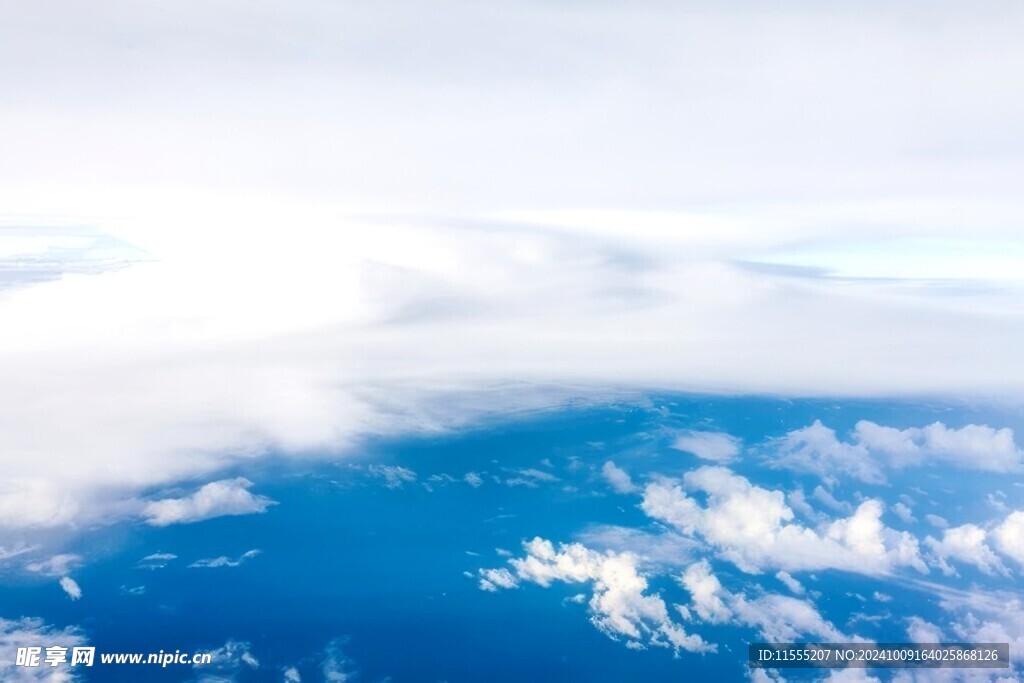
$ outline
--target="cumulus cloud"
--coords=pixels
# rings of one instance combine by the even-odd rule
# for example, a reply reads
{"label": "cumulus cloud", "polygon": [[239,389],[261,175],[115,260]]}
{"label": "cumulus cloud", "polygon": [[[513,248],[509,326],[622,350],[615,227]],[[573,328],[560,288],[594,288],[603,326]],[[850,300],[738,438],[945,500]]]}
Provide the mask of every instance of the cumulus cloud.
{"label": "cumulus cloud", "polygon": [[277,502],[261,495],[255,495],[248,490],[254,483],[246,479],[242,477],[211,482],[203,486],[191,495],[181,498],[170,498],[153,501],[145,505],[143,511],[148,523],[154,526],[164,526],[181,523],[192,523],[222,516],[241,515],[262,513]]}
{"label": "cumulus cloud", "polygon": [[59,583],[60,586],[71,600],[75,601],[81,598],[83,593],[78,583],[70,577],[65,576],[60,578]]}
{"label": "cumulus cloud", "polygon": [[690,453],[702,459],[722,463],[730,462],[738,456],[742,441],[726,433],[689,430],[678,434],[671,446],[675,449]]}
{"label": "cumulus cloud", "polygon": [[1006,517],[1004,521],[994,529],[992,533],[997,549],[1024,567],[1024,511],[1014,511]]}
{"label": "cumulus cloud", "polygon": [[224,556],[212,558],[199,559],[188,566],[191,568],[212,568],[235,567],[240,566],[249,560],[256,557],[262,553],[259,549],[251,549],[234,559]]}
{"label": "cumulus cloud", "polygon": [[481,590],[491,592],[495,592],[499,589],[509,589],[518,587],[518,581],[507,568],[498,568],[494,569],[479,569],[480,580],[478,585]]}
{"label": "cumulus cloud", "polygon": [[985,425],[969,424],[958,429],[937,422],[922,428],[897,429],[866,421],[857,422],[850,441],[839,440],[835,431],[816,420],[812,425],[792,431],[772,442],[773,457],[769,460],[772,466],[815,474],[828,481],[840,474],[870,484],[886,483],[885,469],[941,465],[949,465],[963,469],[1008,473],[1021,471],[1024,454],[1015,443],[1013,431],[1009,428],[995,429]]}
{"label": "cumulus cloud", "polygon": [[293,665],[282,670],[282,679],[283,683],[301,683],[302,679],[300,673]]}
{"label": "cumulus cloud", "polygon": [[983,529],[973,524],[965,524],[959,527],[944,529],[941,541],[929,536],[924,541],[942,572],[947,575],[957,575],[956,571],[947,560],[955,560],[975,567],[986,574],[992,575],[997,574],[1008,575],[1008,572],[999,559],[986,543],[988,533]]}
{"label": "cumulus cloud", "polygon": [[690,566],[680,578],[680,583],[690,592],[692,609],[701,619],[714,624],[733,622],[757,629],[762,638],[774,642],[791,642],[809,636],[832,642],[842,642],[850,639],[823,618],[811,602],[787,596],[769,593],[752,598],[728,591],[713,573],[709,564],[705,559]]}
{"label": "cumulus cloud", "polygon": [[627,646],[637,647],[654,646],[694,652],[707,652],[716,649],[697,635],[687,634],[683,627],[672,620],[665,602],[659,595],[648,593],[648,581],[638,568],[638,558],[631,553],[597,552],[579,543],[561,544],[557,548],[549,541],[538,537],[524,543],[525,557],[509,559],[517,579],[546,587],[557,581],[572,584],[590,584],[591,595],[588,605],[592,623],[603,633],[616,640],[624,640]]}
{"label": "cumulus cloud", "polygon": [[[861,503],[849,517],[835,520],[821,532],[793,522],[794,513],[786,504],[783,492],[764,489],[725,468],[706,466],[685,474],[681,484],[670,480],[654,481],[645,488],[641,507],[648,516],[670,524],[685,534],[698,537],[711,544],[721,556],[745,572],[756,573],[772,568],[790,571],[830,568],[870,574],[882,574],[898,567],[908,566],[923,572],[928,571],[920,557],[918,541],[910,534],[889,529],[880,521],[884,508],[879,501],[870,499]],[[685,492],[684,488],[706,494],[706,507]]]}
{"label": "cumulus cloud", "polygon": [[46,681],[51,682],[79,680],[72,674],[65,677],[55,677],[49,666],[21,667],[16,666],[15,653],[19,647],[38,647],[43,648],[58,645],[70,648],[86,645],[86,639],[79,629],[71,627],[62,629],[46,624],[42,619],[25,617],[18,619],[7,619],[0,617],[0,651],[6,654],[0,658],[0,679],[12,683],[29,683],[33,681]]}
{"label": "cumulus cloud", "polygon": [[615,465],[613,461],[609,460],[604,463],[601,470],[602,477],[615,492],[623,494],[633,493],[639,490],[630,477],[629,473]]}
{"label": "cumulus cloud", "polygon": [[945,638],[940,628],[936,625],[928,621],[916,616],[910,616],[907,621],[907,635],[911,642],[918,643],[939,643],[944,642]]}

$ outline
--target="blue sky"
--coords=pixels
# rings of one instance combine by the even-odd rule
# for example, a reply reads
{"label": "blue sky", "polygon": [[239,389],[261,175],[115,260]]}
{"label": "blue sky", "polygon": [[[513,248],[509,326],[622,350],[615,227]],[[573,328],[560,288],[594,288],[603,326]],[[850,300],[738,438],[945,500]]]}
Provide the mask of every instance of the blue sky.
{"label": "blue sky", "polygon": [[[654,668],[665,641],[690,657],[725,630],[754,633],[768,594],[808,600],[808,573],[829,572],[829,582],[889,582],[943,596],[926,621],[953,634],[984,624],[1017,576],[1020,454],[1022,299],[1020,72],[1022,7],[1012,2],[809,3],[611,2],[292,2],[69,3],[57,0],[0,7],[0,76],[0,571],[7,595],[4,632],[32,638],[53,627],[70,639],[119,638],[84,607],[95,589],[148,555],[177,555],[167,574],[186,587],[200,571],[287,578],[285,553],[272,541],[298,534],[319,511],[302,475],[338,479],[331,506],[383,535],[399,515],[459,490],[473,517],[511,490],[538,509],[500,545],[512,555],[482,555],[456,573],[428,546],[414,548],[433,581],[462,580],[465,609],[579,611],[578,653],[602,647],[596,671],[624,652]],[[245,642],[282,677],[288,656],[311,677],[314,657],[352,657],[371,679],[434,680],[344,652],[383,646],[358,637],[369,624],[355,617],[343,628],[317,630],[307,652],[276,650],[223,622],[209,645],[240,666],[218,676],[272,676],[244,662]],[[572,423],[572,449],[594,441],[613,445],[578,453],[586,481],[575,482],[552,450],[545,466],[510,445],[531,430],[521,420]],[[664,396],[710,407],[702,418],[667,407],[662,425],[631,423],[609,441],[598,424],[625,404],[655,416]],[[655,526],[687,565],[630,564]],[[764,541],[747,543],[726,512],[752,506],[765,513]],[[608,560],[645,593],[595,589]],[[643,615],[635,636],[608,604],[623,598]],[[618,546],[589,546],[620,507]],[[845,634],[860,632],[816,602],[813,607]],[[464,515],[437,511],[422,516],[444,529]],[[546,597],[564,588],[585,596],[582,605]],[[439,443],[436,460],[426,467],[415,453]],[[462,453],[465,443],[493,438],[486,452]],[[393,562],[417,539],[394,537]],[[570,448],[545,432],[537,449]],[[392,596],[376,584],[348,597]],[[336,558],[330,537],[321,537],[317,553]],[[252,524],[247,543],[225,542]],[[1012,641],[1020,624],[998,622]]]}

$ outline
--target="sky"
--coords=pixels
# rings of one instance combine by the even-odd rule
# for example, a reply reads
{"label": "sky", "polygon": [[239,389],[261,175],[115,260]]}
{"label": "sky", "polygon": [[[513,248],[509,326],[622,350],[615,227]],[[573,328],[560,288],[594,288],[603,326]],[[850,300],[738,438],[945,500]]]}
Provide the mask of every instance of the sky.
{"label": "sky", "polygon": [[[223,497],[250,513],[274,509],[239,469],[281,457],[298,464],[359,455],[371,439],[444,435],[509,416],[629,400],[654,392],[893,400],[991,408],[1001,430],[1018,425],[1024,384],[1018,349],[1024,330],[1021,233],[1024,95],[1017,86],[1024,8],[1013,2],[810,3],[612,2],[214,2],[0,2],[0,547],[0,556],[41,542],[54,551],[95,527],[216,516]],[[208,492],[182,509],[167,503],[183,490]]]}

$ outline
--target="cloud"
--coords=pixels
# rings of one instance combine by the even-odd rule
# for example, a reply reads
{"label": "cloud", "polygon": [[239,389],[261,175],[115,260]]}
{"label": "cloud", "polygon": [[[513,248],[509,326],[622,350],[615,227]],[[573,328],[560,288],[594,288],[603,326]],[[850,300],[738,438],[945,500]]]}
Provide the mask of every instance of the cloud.
{"label": "cloud", "polygon": [[803,585],[791,575],[787,572],[783,571],[776,572],[775,578],[785,585],[791,592],[797,595],[803,595],[805,592]]}
{"label": "cloud", "polygon": [[61,587],[69,597],[71,600],[76,601],[82,597],[82,591],[78,583],[73,579],[67,576],[60,578],[59,583]]}
{"label": "cloud", "polygon": [[840,441],[835,432],[817,420],[811,425],[788,433],[770,444],[776,455],[769,461],[772,466],[815,474],[828,481],[841,474],[871,484],[886,484],[885,470],[936,465],[949,465],[963,469],[1008,473],[1021,471],[1024,454],[1015,444],[1013,431],[1008,428],[994,429],[986,425],[969,424],[959,429],[950,428],[939,421],[922,428],[895,429],[868,421],[857,422],[850,441]]}
{"label": "cloud", "polygon": [[505,482],[507,486],[522,486],[530,488],[536,488],[542,483],[552,483],[561,481],[560,478],[550,473],[534,468],[519,469],[514,476],[507,478]]}
{"label": "cloud", "polygon": [[80,555],[68,553],[64,553],[55,555],[45,560],[27,564],[25,568],[32,572],[41,573],[48,576],[60,576],[68,574],[75,567],[80,566],[82,559]]}
{"label": "cloud", "polygon": [[[686,474],[681,485],[671,480],[654,481],[645,488],[641,508],[650,517],[668,523],[683,533],[703,539],[715,548],[720,556],[746,572],[757,573],[772,568],[789,571],[831,568],[869,574],[884,574],[898,567],[909,566],[923,572],[928,571],[920,557],[918,543],[910,534],[885,527],[880,520],[884,507],[878,500],[863,501],[849,517],[834,520],[821,533],[793,522],[794,514],[786,504],[783,493],[762,488],[725,468],[705,466]],[[683,487],[706,494],[706,507],[683,491]]]}
{"label": "cloud", "polygon": [[642,568],[664,569],[675,567],[691,562],[702,548],[700,543],[675,532],[664,530],[654,533],[631,527],[612,525],[591,525],[575,535],[575,539],[587,547],[603,552],[610,551],[621,553],[629,553],[637,557]]}
{"label": "cloud", "polygon": [[911,642],[918,643],[940,643],[945,641],[945,637],[941,630],[938,626],[919,617],[913,616],[908,618],[907,635]]}
{"label": "cloud", "polygon": [[941,541],[929,536],[923,542],[929,549],[942,572],[947,575],[956,575],[956,571],[946,561],[952,559],[975,567],[988,575],[1000,574],[1005,576],[1009,573],[986,543],[987,534],[985,530],[973,524],[965,524],[959,527],[944,529]]}
{"label": "cloud", "polygon": [[282,679],[283,683],[301,683],[302,679],[300,673],[293,665],[282,670]]}
{"label": "cloud", "polygon": [[328,643],[324,651],[323,658],[321,664],[321,670],[325,683],[343,683],[354,680],[357,676],[357,671],[353,662],[343,651],[343,647],[347,641],[343,639],[335,639]]}
{"label": "cloud", "polygon": [[713,624],[736,623],[757,629],[762,638],[774,642],[793,642],[809,636],[832,642],[845,642],[851,640],[822,617],[810,602],[783,595],[768,593],[752,599],[742,594],[734,594],[723,587],[705,559],[688,567],[680,578],[680,582],[691,594],[691,607],[701,619]]}
{"label": "cloud", "polygon": [[518,587],[518,581],[507,568],[499,568],[495,569],[479,569],[480,580],[478,585],[481,590],[491,592],[495,592],[499,589],[510,589]]}
{"label": "cloud", "polygon": [[211,659],[210,664],[194,664],[193,669],[197,674],[197,683],[218,683],[235,680],[239,673],[244,670],[255,670],[260,668],[260,661],[252,654],[252,646],[251,642],[228,639],[223,646],[210,651]]}
{"label": "cloud", "polygon": [[604,463],[601,470],[602,476],[611,488],[616,492],[622,494],[627,494],[636,492],[640,489],[633,482],[628,472],[616,466],[614,462],[610,460]]}
{"label": "cloud", "polygon": [[823,425],[818,419],[811,426],[791,431],[771,444],[777,455],[768,462],[775,467],[816,474],[823,479],[831,479],[840,473],[863,482],[878,484],[886,482],[881,466],[872,459],[867,449],[861,445],[846,443],[838,440],[835,431]]}
{"label": "cloud", "polygon": [[992,533],[997,549],[1024,567],[1024,511],[1016,511],[1009,514],[1001,524],[994,529]]}
{"label": "cloud", "polygon": [[[1021,20],[1017,9],[988,13],[915,2],[898,21],[886,13],[754,5],[738,14],[702,1],[700,12],[665,2],[617,7],[579,3],[554,15],[541,3],[503,3],[491,14],[462,2],[442,16],[404,0],[395,9],[374,3],[290,3],[287,12],[254,11],[240,35],[222,35],[227,6],[182,8],[182,18],[147,8],[122,18],[119,29],[151,48],[140,56],[126,42],[107,40],[116,3],[105,0],[71,32],[34,3],[21,3],[0,27],[0,57],[26,67],[0,76],[0,90],[25,105],[3,113],[5,158],[31,161],[0,165],[1,276],[19,279],[1,300],[0,431],[9,445],[0,464],[0,527],[67,527],[132,515],[120,504],[156,487],[217,476],[242,460],[263,455],[343,455],[374,434],[434,433],[485,416],[590,397],[601,387],[706,388],[717,391],[795,395],[1020,395],[1012,339],[1022,338],[1024,315],[1005,303],[1019,294],[1021,201],[1016,190],[1020,93],[984,84],[1012,80]],[[327,29],[372,26],[371,52]],[[866,40],[874,46],[866,64],[848,59]],[[962,69],[916,57],[944,53]],[[424,40],[451,48],[426,54],[414,47]],[[393,158],[405,159],[403,183],[394,182]],[[97,226],[84,236],[54,223]],[[134,87],[137,73],[150,74],[147,88]],[[162,130],[161,136],[125,136],[140,130]],[[309,87],[344,82],[349,90]]]}
{"label": "cloud", "polygon": [[248,479],[240,478],[228,479],[208,483],[187,497],[163,499],[147,503],[142,511],[150,525],[157,526],[164,526],[181,523],[192,523],[217,517],[261,513],[276,502],[264,496],[252,494],[248,489],[254,485]]}
{"label": "cloud", "polygon": [[946,529],[949,525],[948,521],[944,518],[938,515],[932,514],[926,514],[924,517],[925,521],[932,526],[939,529]]}
{"label": "cloud", "polygon": [[234,560],[226,556],[221,556],[214,558],[199,559],[188,566],[191,568],[212,568],[235,567],[240,566],[248,560],[256,557],[262,553],[259,549],[252,549],[247,551]]}
{"label": "cloud", "polygon": [[387,488],[393,490],[402,488],[407,483],[411,483],[415,482],[417,478],[417,474],[410,469],[400,466],[371,464],[367,469],[370,474],[376,477],[383,479]]}
{"label": "cloud", "polygon": [[890,508],[904,523],[911,524],[917,521],[913,514],[912,509],[902,502],[897,502]]}
{"label": "cloud", "polygon": [[590,583],[592,593],[588,604],[592,622],[601,632],[615,640],[625,640],[627,646],[637,647],[654,646],[694,652],[707,652],[716,649],[698,636],[689,634],[670,618],[666,604],[660,596],[648,593],[648,581],[638,570],[638,559],[630,553],[597,552],[578,543],[562,544],[557,548],[549,541],[538,537],[524,543],[525,557],[509,559],[518,581],[535,583],[548,588],[555,581],[573,584]]}
{"label": "cloud", "polygon": [[483,480],[478,473],[474,472],[468,472],[463,477],[464,481],[472,487],[475,488],[479,488],[483,484]]}
{"label": "cloud", "polygon": [[[0,660],[0,680],[11,683],[28,683],[34,681],[47,681],[57,683],[58,679],[54,677],[50,667],[16,667],[15,653],[19,647],[42,647],[44,652],[46,647],[57,645],[70,648],[86,645],[86,638],[79,628],[70,627],[61,629],[47,624],[39,618],[25,617],[18,619],[7,619],[0,617],[0,651],[7,653]],[[78,680],[76,676],[72,675],[58,680],[63,681]]]}
{"label": "cloud", "polygon": [[177,559],[177,555],[170,553],[154,553],[142,558],[137,565],[139,568],[150,569],[159,569],[165,567],[170,562]]}
{"label": "cloud", "polygon": [[690,453],[702,459],[722,463],[730,462],[738,455],[742,441],[737,438],[725,433],[688,430],[681,433],[674,440],[672,448]]}

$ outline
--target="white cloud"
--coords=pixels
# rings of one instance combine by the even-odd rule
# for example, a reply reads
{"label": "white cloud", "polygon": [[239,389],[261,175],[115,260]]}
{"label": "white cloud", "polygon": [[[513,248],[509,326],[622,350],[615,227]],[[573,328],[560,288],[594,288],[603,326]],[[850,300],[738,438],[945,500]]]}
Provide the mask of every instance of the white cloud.
{"label": "white cloud", "polygon": [[998,550],[1011,558],[1024,567],[1024,511],[1015,511],[1008,515],[1002,523],[993,530],[992,535]]}
{"label": "white cloud", "polygon": [[793,593],[797,595],[802,595],[805,593],[805,589],[802,584],[787,572],[779,570],[774,577],[781,582]]}
{"label": "white cloud", "polygon": [[742,440],[725,433],[689,430],[681,433],[676,437],[672,445],[672,448],[690,453],[702,459],[722,463],[733,461],[739,453]]}
{"label": "white cloud", "polygon": [[812,493],[814,499],[818,501],[827,507],[835,511],[846,513],[851,512],[852,508],[849,502],[837,500],[832,494],[821,486],[817,486]]}
{"label": "white cloud", "polygon": [[483,484],[483,480],[478,473],[474,472],[468,472],[463,477],[464,481],[472,487],[475,488],[479,488]]}
{"label": "white cloud", "polygon": [[946,561],[951,559],[974,566],[986,574],[991,575],[997,574],[1008,575],[1008,572],[995,554],[986,543],[987,534],[985,530],[973,524],[944,529],[941,541],[929,536],[924,541],[943,573],[947,575],[956,575],[956,570]]}
{"label": "white cloud", "polygon": [[33,618],[7,619],[0,617],[0,652],[6,653],[0,660],[0,680],[11,683],[28,683],[36,681],[47,681],[51,683],[79,680],[76,675],[68,675],[64,671],[65,677],[55,677],[49,667],[16,667],[15,653],[19,647],[42,647],[45,653],[45,648],[57,644],[70,648],[86,645],[86,639],[78,628],[68,628],[60,629],[44,623],[41,619]]}
{"label": "white cloud", "polygon": [[60,586],[69,597],[71,600],[75,601],[81,598],[83,593],[78,583],[73,579],[67,576],[65,576],[60,578],[59,582]]}
{"label": "white cloud", "polygon": [[562,544],[557,548],[548,540],[537,538],[523,544],[526,556],[509,560],[519,581],[535,583],[546,587],[557,581],[572,584],[588,583],[592,589],[589,605],[591,621],[598,629],[613,639],[626,641],[626,645],[632,647],[655,646],[694,652],[707,652],[716,649],[698,636],[689,634],[670,618],[666,604],[659,595],[648,593],[648,581],[638,570],[638,558],[630,553],[597,552],[578,543]]}
{"label": "white cloud", "polygon": [[822,681],[824,683],[881,683],[881,679],[869,673],[864,669],[858,668],[832,669]]}
{"label": "white cloud", "polygon": [[325,683],[343,683],[355,680],[358,674],[353,661],[345,653],[342,648],[347,639],[334,639],[326,645],[320,667]]}
{"label": "white cloud", "polygon": [[605,480],[614,491],[621,494],[627,494],[636,492],[640,489],[633,482],[628,472],[616,466],[614,462],[610,460],[604,463],[601,470],[602,475]]}
{"label": "white cloud", "polygon": [[55,555],[45,560],[27,564],[25,568],[32,572],[41,573],[48,576],[60,576],[68,574],[75,567],[80,566],[82,559],[80,555],[68,553],[64,553]]}
{"label": "white cloud", "polygon": [[[81,270],[93,247],[46,272],[66,276],[6,289],[0,304],[0,429],[6,445],[0,460],[0,528],[67,527],[133,515],[123,504],[156,487],[217,476],[242,460],[266,454],[338,456],[369,435],[437,431],[510,408],[549,407],[612,386],[786,394],[1020,396],[1021,378],[1013,372],[1024,316],[1012,303],[1020,291],[1019,92],[991,84],[1011,82],[1020,53],[1020,13],[915,3],[895,17],[887,13],[753,4],[740,14],[703,1],[701,12],[664,2],[633,6],[579,3],[560,13],[541,3],[503,3],[492,13],[462,2],[439,14],[417,4],[295,2],[280,13],[257,7],[236,36],[221,30],[238,3],[183,5],[178,16],[148,7],[121,17],[111,0],[101,0],[92,14],[58,22],[38,3],[16,3],[0,26],[0,59],[26,67],[0,74],[0,91],[21,104],[1,114],[0,204],[6,225],[93,225],[146,252],[147,260],[90,275]],[[21,229],[0,250],[5,265],[67,246],[68,234],[28,235]],[[111,16],[148,51],[109,40]],[[370,26],[371,55],[345,30]],[[403,182],[393,182],[395,158],[403,159]],[[849,58],[867,41],[874,49],[859,60]],[[422,40],[451,48],[423,53]]]}
{"label": "white cloud", "polygon": [[949,623],[944,630],[951,640],[966,642],[984,642],[1009,643],[1012,673],[1018,677],[1021,669],[1024,665],[1024,603],[1015,591],[987,591],[979,589],[963,590],[922,582],[921,589],[939,598],[939,605],[950,615]]}
{"label": "white cloud", "polygon": [[191,523],[222,516],[262,513],[277,502],[264,496],[252,494],[248,489],[254,485],[251,481],[242,477],[211,482],[205,485],[189,496],[181,498],[170,498],[153,501],[146,504],[143,510],[149,524],[156,526],[164,526],[181,523]]}
{"label": "white cloud", "polygon": [[410,469],[400,466],[371,464],[367,469],[370,474],[383,479],[388,489],[400,489],[407,483],[411,483],[415,482],[417,478],[417,474]]}
{"label": "white cloud", "polygon": [[282,672],[282,679],[283,683],[301,683],[302,679],[300,673],[294,666],[286,667]]}
{"label": "white cloud", "polygon": [[506,485],[513,487],[520,486],[530,488],[536,488],[543,483],[552,483],[561,481],[560,478],[550,473],[534,468],[518,469],[513,476],[509,477],[505,480]]}
{"label": "white cloud", "polygon": [[948,528],[949,524],[946,519],[938,515],[929,513],[924,516],[925,521],[932,526],[939,529],[943,529]]}
{"label": "white cloud", "polygon": [[737,623],[757,629],[762,638],[775,642],[791,642],[809,636],[832,642],[842,642],[850,640],[821,616],[813,605],[808,601],[772,593],[768,593],[751,599],[742,594],[735,594],[725,589],[713,573],[707,561],[701,561],[690,566],[680,578],[680,583],[690,592],[692,601],[691,606],[701,619],[715,624],[728,623]]}
{"label": "white cloud", "polygon": [[260,662],[252,653],[252,646],[250,642],[228,639],[224,645],[210,652],[211,660],[210,664],[193,664],[193,670],[197,675],[197,683],[221,683],[234,680],[239,673],[244,670],[257,670],[260,666]]}
{"label": "white cloud", "polygon": [[641,507],[648,516],[669,523],[685,534],[697,536],[715,547],[719,555],[746,572],[757,573],[769,568],[791,571],[830,568],[870,574],[882,574],[898,567],[908,566],[923,572],[928,571],[919,555],[918,543],[910,534],[885,527],[880,518],[884,509],[879,501],[870,499],[861,503],[850,517],[837,519],[820,532],[793,522],[794,514],[786,504],[783,493],[755,486],[746,479],[722,467],[702,467],[685,475],[682,483],[687,489],[703,492],[707,497],[706,506],[702,506],[678,484],[668,480],[652,482],[645,489]]}
{"label": "white cloud", "polygon": [[869,483],[884,483],[886,479],[880,465],[873,460],[865,447],[859,444],[850,444],[838,440],[835,431],[816,420],[811,426],[791,431],[771,444],[778,454],[769,461],[772,466],[816,474],[823,479],[829,479],[841,474]]}
{"label": "white cloud", "polygon": [[150,569],[159,569],[164,567],[173,560],[177,559],[177,555],[170,553],[154,553],[142,558],[137,565],[139,568]]}
{"label": "white cloud", "polygon": [[518,581],[507,568],[498,568],[494,569],[479,569],[480,580],[478,585],[481,590],[491,592],[495,592],[499,589],[510,589],[518,587]]}
{"label": "white cloud", "polygon": [[643,568],[670,568],[690,563],[702,548],[702,544],[672,531],[661,531],[654,533],[631,527],[615,525],[591,525],[575,535],[576,540],[588,547],[600,551],[612,551],[618,553],[629,553],[637,557]]}
{"label": "white cloud", "polygon": [[940,643],[945,641],[944,635],[938,626],[919,617],[912,616],[908,618],[907,635],[911,642],[918,643]]}
{"label": "white cloud", "polygon": [[868,421],[857,422],[849,442],[839,440],[835,432],[816,420],[811,426],[791,431],[771,444],[777,455],[769,461],[773,466],[813,473],[828,481],[841,474],[868,483],[877,484],[886,483],[885,469],[938,465],[950,465],[964,469],[998,472],[1021,472],[1024,454],[1015,444],[1013,431],[1009,428],[995,429],[985,425],[970,424],[958,429],[950,428],[939,421],[922,428],[895,429]]}
{"label": "white cloud", "polygon": [[897,502],[890,508],[904,523],[911,524],[917,521],[913,514],[912,510],[902,502]]}
{"label": "white cloud", "polygon": [[259,549],[252,549],[247,551],[234,560],[226,556],[221,556],[214,558],[199,559],[188,566],[191,568],[211,568],[238,567],[248,560],[256,557],[262,553]]}

